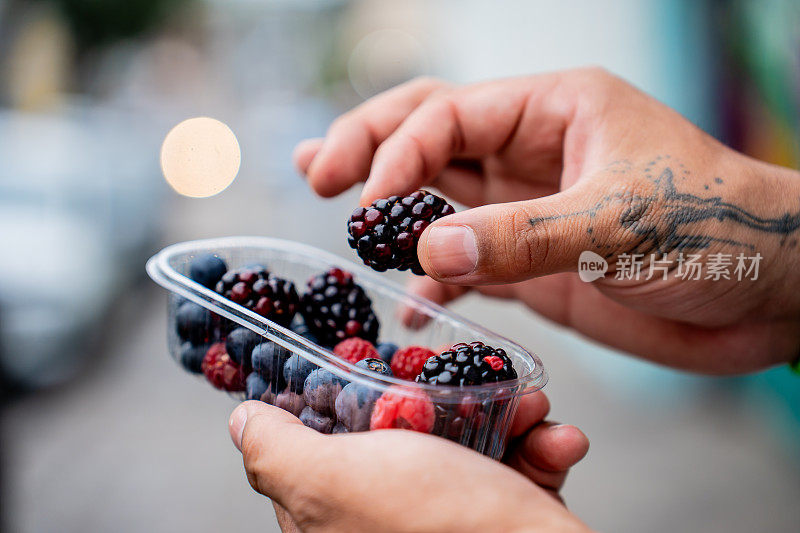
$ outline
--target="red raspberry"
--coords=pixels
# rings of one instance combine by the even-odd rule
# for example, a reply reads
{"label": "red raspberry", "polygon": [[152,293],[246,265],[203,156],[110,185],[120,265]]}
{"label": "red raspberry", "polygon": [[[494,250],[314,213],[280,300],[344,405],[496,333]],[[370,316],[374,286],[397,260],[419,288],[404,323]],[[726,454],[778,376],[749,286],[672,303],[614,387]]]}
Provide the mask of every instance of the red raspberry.
{"label": "red raspberry", "polygon": [[357,337],[353,337],[344,340],[336,345],[333,350],[335,354],[346,361],[354,364],[366,358],[376,358],[380,359],[380,355],[377,351],[372,343],[366,340]]}
{"label": "red raspberry", "polygon": [[433,429],[435,418],[433,404],[424,393],[410,389],[400,389],[396,387],[391,387],[376,401],[371,415],[370,430],[396,428],[428,433]]}
{"label": "red raspberry", "polygon": [[204,357],[201,365],[202,371],[210,383],[215,387],[224,390],[232,392],[244,391],[246,387],[244,374],[240,366],[233,361],[227,353],[224,341],[212,345],[208,350]]}
{"label": "red raspberry", "polygon": [[422,371],[425,363],[429,357],[437,355],[427,347],[417,346],[408,346],[397,351],[392,358],[391,363],[391,369],[395,377],[408,380],[414,380]]}

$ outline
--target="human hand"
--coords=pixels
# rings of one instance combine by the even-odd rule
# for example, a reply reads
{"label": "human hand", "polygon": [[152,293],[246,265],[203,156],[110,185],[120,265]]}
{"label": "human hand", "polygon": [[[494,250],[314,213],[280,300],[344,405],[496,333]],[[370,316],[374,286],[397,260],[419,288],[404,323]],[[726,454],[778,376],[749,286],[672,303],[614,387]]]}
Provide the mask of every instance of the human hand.
{"label": "human hand", "polygon": [[[420,238],[419,260],[430,277],[413,282],[417,293],[443,304],[475,286],[488,295],[519,299],[544,316],[602,342],[667,365],[708,373],[743,373],[794,359],[800,346],[800,292],[786,289],[800,284],[797,262],[800,184],[798,172],[756,161],[723,146],[672,110],[619,79],[599,69],[585,69],[456,87],[431,79],[416,80],[375,97],[335,121],[325,139],[302,142],[295,151],[296,164],[319,195],[332,196],[365,179],[361,204],[431,184],[457,201],[474,208],[435,221]],[[730,279],[685,279],[675,276],[682,254],[698,255],[697,263],[709,265],[715,254],[728,254]],[[583,283],[574,273],[582,250],[594,251],[608,260],[611,272],[593,283]],[[746,258],[761,254],[758,279],[737,281],[734,268],[739,252]],[[640,279],[616,279],[614,264],[641,253]],[[657,268],[648,280],[651,254],[670,270],[666,280]]]}
{"label": "human hand", "polygon": [[242,452],[248,479],[253,488],[273,500],[281,527],[288,530],[318,531],[587,531],[586,526],[568,512],[555,496],[571,466],[581,459],[588,449],[588,442],[581,432],[572,426],[554,426],[542,421],[548,410],[547,399],[541,392],[523,397],[512,430],[514,444],[508,454],[509,465],[518,471],[447,440],[405,430],[382,430],[342,435],[322,435],[304,426],[291,414],[262,402],[245,402],[233,412],[229,426],[233,441]]}

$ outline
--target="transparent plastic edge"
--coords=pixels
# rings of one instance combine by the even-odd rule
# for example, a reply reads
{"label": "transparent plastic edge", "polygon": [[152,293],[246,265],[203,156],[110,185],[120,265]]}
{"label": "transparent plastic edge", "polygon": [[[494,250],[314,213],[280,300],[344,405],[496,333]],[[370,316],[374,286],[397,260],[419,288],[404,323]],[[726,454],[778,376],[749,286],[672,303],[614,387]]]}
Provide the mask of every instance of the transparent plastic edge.
{"label": "transparent plastic edge", "polygon": [[[449,320],[478,331],[485,336],[495,338],[511,345],[533,361],[533,370],[525,376],[512,380],[470,387],[470,391],[479,394],[495,392],[498,399],[531,393],[543,389],[549,377],[539,358],[520,345],[432,302],[407,292],[394,282],[380,278],[365,268],[333,254],[301,243],[268,237],[223,237],[183,242],[167,246],[148,260],[146,264],[146,272],[157,284],[251,330],[288,350],[296,352],[313,363],[351,381],[367,385],[398,386],[401,394],[414,395],[414,389],[424,391],[432,396],[444,398],[465,392],[463,387],[421,384],[393,377],[379,375],[360,368],[335,356],[332,352],[311,342],[292,331],[224,298],[220,295],[174,270],[169,263],[169,258],[178,254],[196,253],[200,250],[208,252],[230,247],[268,247],[274,249],[293,248],[296,252],[314,255],[333,266],[337,266],[354,273],[360,278],[366,278],[398,297],[407,298],[444,316]],[[271,333],[270,329],[280,332],[281,336]]]}

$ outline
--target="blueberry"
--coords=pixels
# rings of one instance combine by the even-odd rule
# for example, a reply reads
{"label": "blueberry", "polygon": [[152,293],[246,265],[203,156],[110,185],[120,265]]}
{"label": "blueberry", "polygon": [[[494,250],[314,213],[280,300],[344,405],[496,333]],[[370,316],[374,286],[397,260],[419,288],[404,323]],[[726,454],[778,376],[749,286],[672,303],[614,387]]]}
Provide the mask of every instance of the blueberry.
{"label": "blueberry", "polygon": [[271,393],[269,383],[259,374],[255,372],[251,372],[246,379],[246,392],[248,400],[260,400],[269,403],[273,403],[274,399],[274,394]]}
{"label": "blueberry", "polygon": [[274,405],[287,411],[298,417],[306,406],[302,396],[288,389],[275,396]]}
{"label": "blueberry", "polygon": [[283,368],[283,374],[284,378],[287,383],[290,390],[299,394],[302,394],[306,377],[313,371],[319,367],[298,354],[292,354],[286,361]]}
{"label": "blueberry", "polygon": [[302,411],[299,417],[300,421],[305,425],[322,433],[328,434],[331,433],[334,426],[334,420],[330,417],[314,411],[310,406],[306,406]]}
{"label": "blueberry", "polygon": [[241,268],[243,269],[250,270],[259,273],[264,274],[268,273],[268,269],[263,265],[259,263],[248,263]]}
{"label": "blueberry", "polygon": [[246,368],[250,368],[251,364],[251,355],[253,348],[263,340],[262,336],[244,327],[239,327],[230,332],[226,341],[226,350],[233,361]]}
{"label": "blueberry", "polygon": [[305,323],[299,313],[290,326],[292,331],[312,342],[319,345],[319,341],[317,337],[311,333],[308,327]]}
{"label": "blueberry", "polygon": [[213,290],[217,283],[227,270],[227,266],[223,260],[211,254],[205,254],[199,256],[192,260],[189,270],[189,277],[193,280],[208,288]]}
{"label": "blueberry", "polygon": [[355,364],[356,367],[368,370],[380,374],[388,376],[392,376],[393,374],[388,363],[380,359],[372,358],[365,358]]}
{"label": "blueberry", "polygon": [[335,401],[335,411],[338,421],[342,424],[350,431],[356,432],[369,430],[372,411],[374,404],[381,395],[380,391],[355,383],[350,383],[341,390]]}
{"label": "blueberry", "polygon": [[276,385],[276,390],[282,390],[285,386],[285,382],[283,374],[284,365],[289,356],[289,352],[285,349],[271,342],[264,342],[254,347],[251,354],[251,363],[253,370],[258,372],[268,381]]}
{"label": "blueberry", "polygon": [[202,361],[208,349],[208,345],[203,344],[203,345],[196,346],[187,341],[181,345],[179,355],[180,362],[185,369],[193,373],[198,373],[202,372],[201,365],[202,365]]}
{"label": "blueberry", "polygon": [[182,340],[187,340],[199,345],[209,341],[211,336],[213,321],[211,312],[203,307],[191,301],[187,301],[178,307],[175,317],[177,330],[178,334]]}
{"label": "blueberry", "polygon": [[332,428],[331,433],[334,434],[347,433],[350,431],[340,422],[339,422]]}
{"label": "blueberry", "polygon": [[397,344],[385,342],[387,343],[379,343],[376,347],[376,349],[380,355],[382,360],[390,364],[394,354],[398,349]]}
{"label": "blueberry", "polygon": [[310,406],[316,411],[327,416],[332,415],[335,411],[335,402],[338,395],[347,382],[345,380],[325,369],[318,369],[311,372],[306,379],[304,384],[303,395],[306,404]]}

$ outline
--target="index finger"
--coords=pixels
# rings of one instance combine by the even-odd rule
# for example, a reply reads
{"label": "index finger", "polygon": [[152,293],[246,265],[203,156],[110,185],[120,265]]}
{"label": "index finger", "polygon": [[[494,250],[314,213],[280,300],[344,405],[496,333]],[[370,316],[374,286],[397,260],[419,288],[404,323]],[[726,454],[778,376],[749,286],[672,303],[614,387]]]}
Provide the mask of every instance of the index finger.
{"label": "index finger", "polygon": [[310,186],[320,195],[326,197],[334,196],[346,190],[357,182],[365,180],[368,174],[375,150],[429,94],[445,86],[444,82],[430,78],[420,78],[400,85],[372,98],[336,119],[330,127],[323,142],[305,170]]}
{"label": "index finger", "polygon": [[[512,151],[530,158],[561,149],[563,137],[574,103],[570,97],[557,89],[562,74],[543,74],[528,77],[489,82],[440,92],[431,96],[411,113],[406,119],[381,145],[375,153],[372,168],[361,197],[361,205],[368,205],[377,198],[409,193],[434,180],[454,157],[473,158]],[[517,135],[524,130],[525,136]]]}

